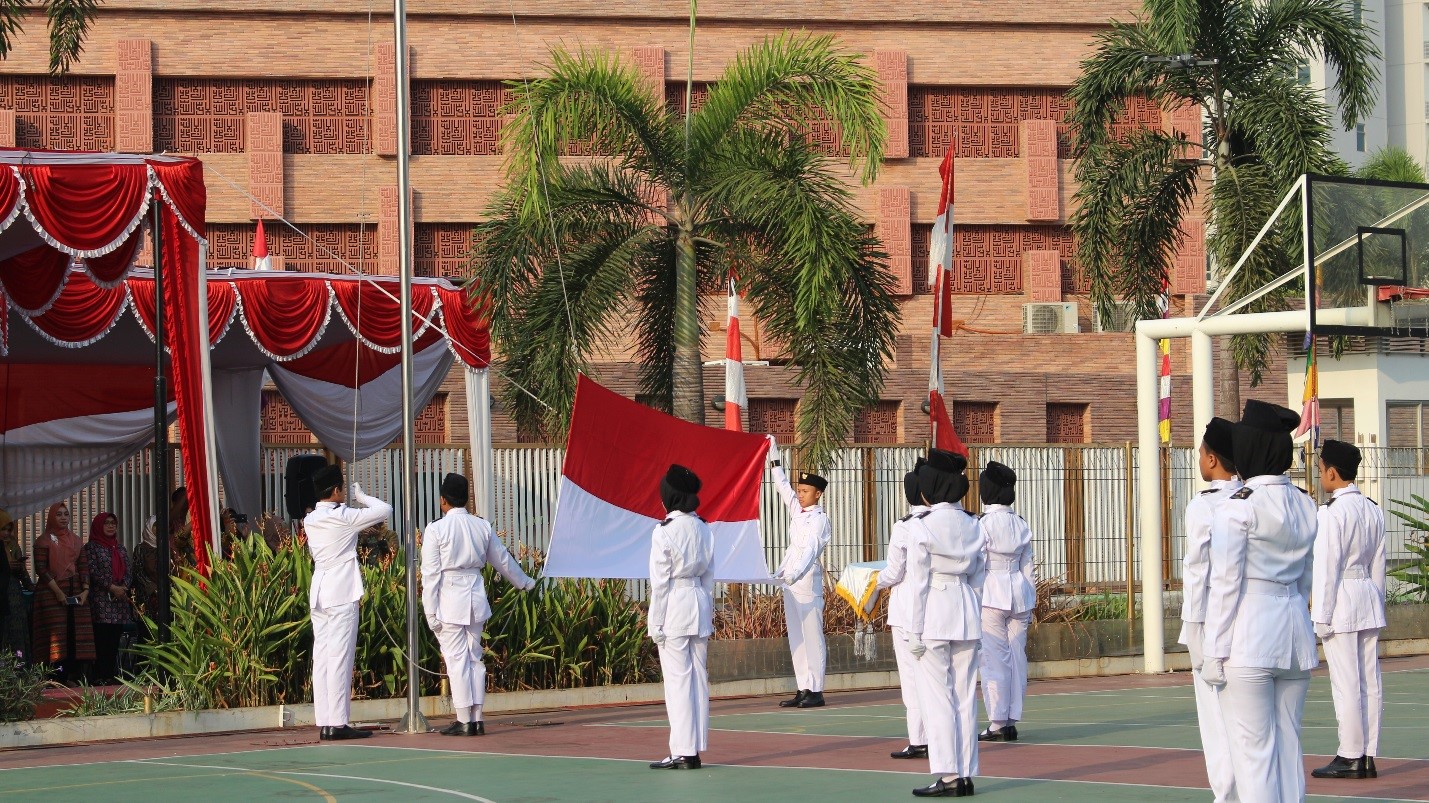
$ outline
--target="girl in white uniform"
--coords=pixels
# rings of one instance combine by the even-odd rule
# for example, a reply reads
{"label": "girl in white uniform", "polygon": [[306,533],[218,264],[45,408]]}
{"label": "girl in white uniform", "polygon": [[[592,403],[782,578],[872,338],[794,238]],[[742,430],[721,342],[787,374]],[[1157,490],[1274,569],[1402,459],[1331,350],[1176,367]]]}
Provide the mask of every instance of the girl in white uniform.
{"label": "girl in white uniform", "polygon": [[990,725],[978,737],[979,741],[1018,741],[1016,724],[1021,718],[1027,679],[1027,630],[1036,602],[1036,581],[1031,531],[1026,521],[1014,511],[1016,473],[1006,465],[992,460],[982,471],[979,482],[979,495],[984,507],[979,523],[988,564],[986,581],[983,588],[981,616],[982,630],[980,669],[983,699]]}

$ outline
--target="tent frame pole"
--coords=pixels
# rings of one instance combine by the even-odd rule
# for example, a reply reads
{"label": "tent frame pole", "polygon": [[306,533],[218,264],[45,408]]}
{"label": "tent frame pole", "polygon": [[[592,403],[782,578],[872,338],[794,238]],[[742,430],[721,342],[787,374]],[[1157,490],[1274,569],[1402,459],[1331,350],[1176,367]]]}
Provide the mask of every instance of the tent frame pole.
{"label": "tent frame pole", "polygon": [[158,568],[156,575],[157,606],[156,617],[159,641],[165,642],[169,639],[171,615],[171,589],[170,576],[171,554],[169,510],[170,458],[167,407],[167,378],[165,372],[165,352],[166,322],[163,286],[162,199],[157,189],[151,202],[150,234],[152,239],[155,300],[154,331],[155,343],[155,394],[154,405],[153,490],[155,517],[155,540]]}

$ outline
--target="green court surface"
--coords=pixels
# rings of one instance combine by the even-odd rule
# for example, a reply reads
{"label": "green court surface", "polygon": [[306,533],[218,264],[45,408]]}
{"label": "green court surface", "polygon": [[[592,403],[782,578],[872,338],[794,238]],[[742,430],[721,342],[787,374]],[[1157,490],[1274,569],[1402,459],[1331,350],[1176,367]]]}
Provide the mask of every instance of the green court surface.
{"label": "green court surface", "polygon": [[[906,798],[912,787],[926,782],[927,775],[895,772],[714,765],[695,772],[651,772],[640,761],[520,756],[374,746],[323,746],[77,765],[12,769],[0,773],[0,800],[131,801],[183,800],[208,802],[265,800],[408,800],[542,801],[573,800],[642,802],[815,799],[884,800]],[[979,778],[977,795],[1005,801],[1097,801],[1109,803],[1204,801],[1207,790],[1114,784]],[[1323,798],[1311,796],[1311,800],[1376,800],[1372,798]]]}
{"label": "green court surface", "polygon": [[[1023,719],[1019,726],[1022,741],[1029,744],[1127,746],[1200,750],[1192,688],[1183,686],[1030,695],[1025,699]],[[713,715],[710,727],[721,730],[845,737],[879,736],[898,739],[906,733],[903,706],[894,704],[851,707],[842,706],[785,713],[778,711]],[[1383,673],[1385,698],[1379,752],[1380,757],[1429,760],[1429,669]],[[1302,725],[1303,748],[1310,755],[1334,755],[1336,743],[1336,726],[1328,678],[1313,678]],[[618,723],[624,727],[666,727],[663,719]]]}

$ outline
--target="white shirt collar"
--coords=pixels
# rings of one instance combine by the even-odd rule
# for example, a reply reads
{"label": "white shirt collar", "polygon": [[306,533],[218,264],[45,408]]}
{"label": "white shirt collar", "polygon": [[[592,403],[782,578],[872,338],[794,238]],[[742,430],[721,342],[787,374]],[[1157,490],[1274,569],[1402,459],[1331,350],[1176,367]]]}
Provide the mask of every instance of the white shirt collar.
{"label": "white shirt collar", "polygon": [[447,511],[442,518],[447,518],[459,515],[468,514],[466,507],[453,507]]}
{"label": "white shirt collar", "polygon": [[1010,505],[998,504],[991,504],[984,507],[984,512],[987,513],[1004,510],[1011,511],[1012,509]]}
{"label": "white shirt collar", "polygon": [[1238,478],[1234,478],[1227,480],[1212,480],[1209,487],[1214,490],[1218,490],[1238,488],[1242,484]]}
{"label": "white shirt collar", "polygon": [[1277,475],[1263,475],[1249,478],[1245,482],[1245,486],[1258,487],[1263,487],[1277,485],[1291,485],[1290,477],[1284,474]]}
{"label": "white shirt collar", "polygon": [[666,521],[672,521],[679,518],[691,516],[693,514],[677,510],[667,511]]}
{"label": "white shirt collar", "polygon": [[1338,489],[1333,492],[1332,496],[1336,498],[1346,495],[1362,493],[1355,483],[1352,482],[1348,485]]}
{"label": "white shirt collar", "polygon": [[930,510],[929,506],[925,505],[913,505],[909,507],[908,512],[915,515]]}

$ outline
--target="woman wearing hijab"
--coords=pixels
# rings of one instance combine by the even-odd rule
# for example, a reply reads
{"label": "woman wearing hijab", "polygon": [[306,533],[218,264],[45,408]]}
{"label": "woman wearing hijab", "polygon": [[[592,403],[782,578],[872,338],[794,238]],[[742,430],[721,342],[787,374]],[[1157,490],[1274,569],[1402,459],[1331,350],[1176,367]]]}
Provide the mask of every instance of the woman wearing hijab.
{"label": "woman wearing hijab", "polygon": [[91,525],[88,543],[84,546],[84,557],[88,567],[91,592],[89,600],[94,629],[96,658],[95,675],[98,681],[112,680],[117,675],[117,661],[120,638],[125,628],[133,622],[133,608],[130,598],[133,576],[133,564],[127,551],[118,539],[118,521],[114,514],[105,512],[96,516]]}
{"label": "woman wearing hijab", "polygon": [[987,576],[983,590],[981,615],[982,629],[980,668],[984,703],[990,724],[977,738],[981,741],[1018,741],[1016,724],[1021,718],[1027,679],[1027,631],[1036,601],[1036,581],[1030,525],[1011,508],[1015,500],[1016,472],[1004,464],[991,460],[980,474],[979,495],[984,507],[979,523],[988,562]]}
{"label": "woman wearing hijab", "polygon": [[4,611],[3,626],[0,630],[0,644],[7,653],[28,655],[30,651],[28,606],[25,600],[25,591],[33,591],[33,585],[25,565],[27,559],[20,545],[15,521],[9,513],[0,509],[0,580],[4,585],[0,590],[0,610]]}
{"label": "woman wearing hijab", "polygon": [[89,574],[80,537],[70,529],[70,512],[67,504],[59,503],[49,509],[44,531],[35,541],[34,554],[38,585],[34,605],[33,624],[34,660],[50,662],[60,668],[61,681],[81,677],[82,665],[95,659],[92,624],[88,604],[89,592]]}

